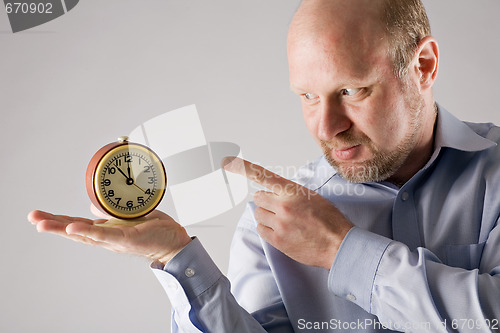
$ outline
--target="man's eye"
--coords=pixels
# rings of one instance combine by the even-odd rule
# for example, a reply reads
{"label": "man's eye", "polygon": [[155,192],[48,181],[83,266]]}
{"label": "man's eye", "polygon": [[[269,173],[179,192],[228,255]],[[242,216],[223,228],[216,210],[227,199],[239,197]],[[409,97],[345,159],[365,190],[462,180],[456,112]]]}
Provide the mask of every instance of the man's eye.
{"label": "man's eye", "polygon": [[355,95],[357,93],[362,89],[360,88],[346,88],[348,89],[343,89],[342,91],[342,95],[349,96]]}
{"label": "man's eye", "polygon": [[312,100],[317,98],[318,96],[314,94],[310,93],[306,93],[303,95],[306,100]]}

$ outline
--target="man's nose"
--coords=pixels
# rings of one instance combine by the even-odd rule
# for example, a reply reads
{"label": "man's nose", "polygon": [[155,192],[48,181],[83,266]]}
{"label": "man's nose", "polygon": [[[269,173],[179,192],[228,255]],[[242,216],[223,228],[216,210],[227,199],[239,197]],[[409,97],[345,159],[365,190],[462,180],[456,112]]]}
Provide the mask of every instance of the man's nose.
{"label": "man's nose", "polygon": [[324,141],[328,141],[332,139],[340,133],[344,132],[351,128],[352,122],[348,116],[344,107],[334,102],[327,102],[322,104],[321,110],[318,118],[317,135],[319,139]]}

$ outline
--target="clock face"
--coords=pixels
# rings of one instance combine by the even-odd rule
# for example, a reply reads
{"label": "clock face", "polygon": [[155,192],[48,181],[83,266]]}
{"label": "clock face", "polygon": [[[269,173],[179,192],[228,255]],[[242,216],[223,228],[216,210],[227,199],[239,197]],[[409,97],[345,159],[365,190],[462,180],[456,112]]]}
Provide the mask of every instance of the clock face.
{"label": "clock face", "polygon": [[125,143],[112,149],[103,156],[97,165],[94,174],[94,182],[93,186],[99,205],[109,214],[119,218],[127,219],[140,217],[152,211],[160,202],[165,192],[166,184],[165,170],[161,161],[149,148],[138,144]]}

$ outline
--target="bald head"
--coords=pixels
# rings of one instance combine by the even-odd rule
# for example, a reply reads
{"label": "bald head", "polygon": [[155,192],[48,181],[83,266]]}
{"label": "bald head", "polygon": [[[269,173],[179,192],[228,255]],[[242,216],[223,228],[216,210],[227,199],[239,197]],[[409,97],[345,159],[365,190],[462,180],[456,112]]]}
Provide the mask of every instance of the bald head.
{"label": "bald head", "polygon": [[[290,66],[298,65],[302,66],[307,62],[307,58],[311,59],[312,53],[317,54],[323,53],[325,56],[322,63],[315,62],[315,66],[329,66],[330,64],[346,68],[347,66],[352,67],[352,71],[363,75],[373,65],[373,61],[379,61],[381,57],[386,57],[388,46],[384,28],[381,23],[382,11],[381,1],[373,0],[304,0],[298,10],[291,23],[288,38],[288,53]],[[291,72],[295,72],[295,68],[291,68]]]}
{"label": "bald head", "polygon": [[[367,0],[307,0],[302,2],[291,23],[288,38],[288,49],[289,55],[296,49],[316,47],[320,44],[320,48],[327,49],[334,48],[337,52],[346,56],[357,55],[360,61],[356,66],[366,66],[364,54],[368,55],[385,43],[385,30],[381,23],[382,11],[381,1]],[[386,51],[388,45],[384,45]]]}
{"label": "bald head", "polygon": [[353,31],[357,31],[370,26],[380,25],[382,21],[382,5],[384,1],[370,0],[352,0],[348,1],[342,0],[306,0],[302,2],[295,15],[290,26],[290,34],[293,35],[307,32],[319,34],[327,32],[339,31],[340,32],[348,30]]}
{"label": "bald head", "polygon": [[395,75],[400,79],[404,77],[414,52],[419,42],[431,33],[428,18],[421,0],[303,0],[291,23],[288,38],[288,47],[297,46],[297,43],[309,43],[327,39],[333,42],[340,48],[356,48],[355,52],[372,52],[377,45],[384,44],[394,66]]}

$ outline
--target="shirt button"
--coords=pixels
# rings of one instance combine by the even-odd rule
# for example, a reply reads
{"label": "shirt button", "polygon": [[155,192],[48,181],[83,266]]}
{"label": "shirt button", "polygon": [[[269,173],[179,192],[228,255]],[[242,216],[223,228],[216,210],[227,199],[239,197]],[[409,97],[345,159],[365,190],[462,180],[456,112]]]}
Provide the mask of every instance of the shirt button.
{"label": "shirt button", "polygon": [[350,294],[349,293],[346,297],[347,300],[353,302],[357,299],[356,298],[354,295]]}
{"label": "shirt button", "polygon": [[401,198],[403,201],[407,201],[409,198],[409,193],[407,192],[403,192],[401,196]]}
{"label": "shirt button", "polygon": [[176,283],[172,282],[170,283],[169,283],[168,287],[173,290],[177,290],[178,289],[178,285]]}
{"label": "shirt button", "polygon": [[187,268],[185,271],[185,275],[188,277],[191,277],[195,275],[195,270],[191,268]]}

